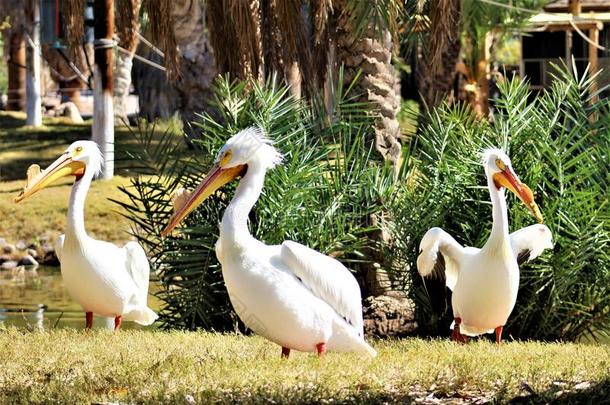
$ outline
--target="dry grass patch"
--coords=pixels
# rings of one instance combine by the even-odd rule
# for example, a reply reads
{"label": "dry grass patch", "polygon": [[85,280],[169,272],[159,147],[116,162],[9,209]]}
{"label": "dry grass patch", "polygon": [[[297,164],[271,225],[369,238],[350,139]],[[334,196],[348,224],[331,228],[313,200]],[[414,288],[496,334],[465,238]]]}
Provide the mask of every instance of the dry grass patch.
{"label": "dry grass patch", "polygon": [[352,354],[331,353],[321,360],[310,354],[294,353],[289,360],[281,360],[279,347],[257,337],[190,332],[124,331],[114,335],[104,331],[89,333],[74,330],[28,333],[10,329],[0,332],[2,364],[0,371],[0,401],[20,403],[60,402],[183,403],[218,401],[222,402],[243,401],[252,402],[273,401],[282,403],[331,401],[348,402],[407,402],[417,399],[423,400],[460,401],[487,400],[504,402],[526,395],[522,400],[543,401],[559,398],[568,401],[583,396],[607,395],[610,378],[610,346],[597,345],[525,343],[508,343],[499,347],[487,342],[478,342],[464,347],[445,341],[409,340],[373,342],[380,355],[374,360],[364,359]]}

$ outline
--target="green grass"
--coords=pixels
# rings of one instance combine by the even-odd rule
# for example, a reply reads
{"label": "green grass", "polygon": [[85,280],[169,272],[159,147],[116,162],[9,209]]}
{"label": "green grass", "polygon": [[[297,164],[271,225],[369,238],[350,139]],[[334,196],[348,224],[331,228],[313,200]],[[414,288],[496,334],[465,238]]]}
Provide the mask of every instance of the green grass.
{"label": "green grass", "polygon": [[[73,183],[67,180],[42,190],[19,204],[14,203],[14,199],[25,184],[25,180],[15,180],[17,181],[0,182],[0,212],[3,216],[0,220],[0,236],[12,242],[20,240],[30,241],[45,235],[54,238],[64,231],[69,197]],[[126,220],[120,213],[120,207],[107,199],[127,200],[125,195],[118,190],[116,186],[129,184],[129,178],[118,176],[108,181],[97,181],[93,183],[86,201],[86,227],[91,237],[119,243],[129,240],[130,221]]]}
{"label": "green grass", "polygon": [[469,400],[484,399],[505,402],[518,397],[526,397],[537,402],[557,398],[566,401],[588,398],[597,403],[608,398],[610,383],[610,346],[510,342],[499,347],[484,340],[463,347],[447,341],[413,339],[394,341],[373,342],[379,353],[375,360],[364,359],[353,354],[330,353],[323,359],[304,353],[293,353],[288,361],[280,359],[280,348],[261,338],[240,335],[186,332],[124,331],[115,334],[105,331],[89,333],[71,329],[32,333],[9,329],[0,332],[1,361],[0,378],[0,402],[29,403],[53,402],[92,403],[119,401],[123,403],[187,403],[191,396],[198,402],[220,401],[225,402],[241,401],[314,402],[332,400],[340,402],[403,402],[428,396]]}
{"label": "green grass", "polygon": [[[24,186],[27,168],[34,163],[39,164],[43,169],[51,163],[73,142],[80,139],[89,139],[91,135],[91,120],[81,124],[70,124],[63,118],[45,118],[43,128],[33,128],[24,126],[25,114],[21,112],[0,112],[0,236],[10,241],[15,242],[22,239],[27,241],[46,235],[53,238],[64,231],[67,205],[72,183],[67,180],[45,189],[18,205],[12,201]],[[115,178],[109,181],[94,181],[87,199],[86,208],[86,227],[92,237],[120,243],[130,239],[128,234],[130,222],[120,215],[120,206],[107,200],[110,198],[125,202],[126,196],[118,191],[117,186],[129,184],[129,173],[122,162],[118,160]],[[115,132],[116,154],[119,159],[124,156],[126,151],[139,145],[130,129],[116,127]],[[171,122],[159,126],[157,131],[162,131],[175,123]]]}
{"label": "green grass", "polygon": [[[8,112],[0,111],[0,181],[7,181],[25,178],[26,169],[33,163],[37,163],[43,168],[52,163],[73,141],[91,138],[91,131],[92,121],[88,120],[81,124],[73,124],[62,117],[54,118],[44,117],[43,126],[39,128],[25,126],[25,112]],[[126,176],[130,174],[125,165],[121,160],[125,158],[125,153],[130,150],[142,147],[133,134],[138,130],[125,127],[115,127],[115,173]],[[180,131],[175,119],[156,126],[155,133],[166,131],[174,132]]]}

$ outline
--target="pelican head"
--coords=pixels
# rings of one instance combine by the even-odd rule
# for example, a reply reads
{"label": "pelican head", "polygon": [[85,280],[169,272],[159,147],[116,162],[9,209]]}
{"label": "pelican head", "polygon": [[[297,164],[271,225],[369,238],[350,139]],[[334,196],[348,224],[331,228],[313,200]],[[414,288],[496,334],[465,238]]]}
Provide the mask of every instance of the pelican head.
{"label": "pelican head", "polygon": [[101,170],[102,160],[102,155],[96,143],[92,141],[76,141],[69,146],[64,153],[57,158],[57,159],[41,173],[39,165],[33,165],[28,168],[27,174],[28,178],[27,185],[15,200],[15,202],[19,202],[56,181],[64,177],[71,176],[75,176],[76,180],[80,180],[87,170],[94,174]]}
{"label": "pelican head", "polygon": [[543,222],[543,217],[537,205],[534,200],[532,191],[528,186],[520,181],[513,169],[510,159],[504,151],[496,148],[490,148],[483,151],[483,162],[487,176],[492,180],[497,190],[501,190],[504,187],[514,193],[524,204],[540,224]]}
{"label": "pelican head", "polygon": [[281,162],[282,156],[275,148],[260,128],[250,127],[239,132],[231,137],[219,151],[212,167],[200,185],[191,193],[181,190],[174,196],[174,212],[166,228],[161,232],[161,236],[165,237],[191,212],[207,198],[224,185],[241,175],[245,174],[249,166],[256,166],[266,171]]}

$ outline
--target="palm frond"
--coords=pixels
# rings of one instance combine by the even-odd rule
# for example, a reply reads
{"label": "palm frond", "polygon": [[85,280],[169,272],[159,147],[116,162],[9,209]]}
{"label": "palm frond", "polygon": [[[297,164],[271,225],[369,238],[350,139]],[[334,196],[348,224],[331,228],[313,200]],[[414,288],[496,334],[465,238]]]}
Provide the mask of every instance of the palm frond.
{"label": "palm frond", "polygon": [[144,8],[149,20],[148,28],[151,34],[151,39],[153,43],[157,44],[164,54],[164,65],[167,69],[166,73],[169,80],[177,80],[180,74],[180,56],[175,35],[174,26],[175,23],[172,12],[172,0],[147,0],[143,2]]}
{"label": "palm frond", "polygon": [[376,37],[379,41],[384,42],[384,39],[387,34],[393,35],[397,34],[399,21],[404,12],[403,1],[397,0],[347,0],[342,13],[348,20],[353,31],[354,39],[362,38],[368,30],[372,29],[373,33],[372,37]]}
{"label": "palm frond", "polygon": [[67,0],[62,2],[63,8],[66,33],[66,37],[71,54],[76,55],[80,50],[83,43],[84,31],[84,14],[85,2],[78,0]]}
{"label": "palm frond", "polygon": [[[577,340],[586,337],[607,336],[610,331],[610,220],[610,205],[608,201],[610,143],[607,130],[607,101],[592,99],[590,77],[573,75],[565,68],[558,68],[553,86],[531,102],[527,84],[516,79],[501,84],[501,95],[496,103],[497,113],[491,123],[477,121],[468,109],[458,105],[441,107],[432,111],[427,124],[423,127],[413,153],[415,177],[393,206],[391,227],[394,237],[390,252],[396,256],[396,279],[401,279],[420,309],[420,324],[429,334],[447,333],[451,312],[447,290],[442,286],[436,289],[437,301],[431,301],[415,269],[418,244],[426,230],[433,226],[441,226],[464,245],[482,246],[492,228],[489,201],[477,153],[488,145],[504,147],[511,157],[516,171],[524,182],[532,187],[554,237],[555,249],[521,268],[521,284],[517,304],[507,326],[509,333],[520,338]],[[510,229],[517,230],[532,223],[532,217],[515,198],[509,197]],[[593,113],[602,122],[590,120]]]}
{"label": "palm frond", "polygon": [[[194,143],[198,152],[190,156],[175,136],[167,134],[155,142],[150,141],[155,129],[140,128],[138,137],[141,147],[130,154],[134,171],[143,175],[133,179],[131,185],[121,189],[130,201],[121,204],[134,225],[134,232],[151,253],[153,266],[164,286],[158,297],[165,303],[160,317],[165,326],[222,330],[233,330],[237,324],[222,279],[214,248],[218,235],[218,224],[236,186],[229,185],[204,202],[183,224],[178,235],[163,240],[159,236],[160,228],[166,223],[171,209],[169,195],[179,187],[194,188],[220,147],[238,130],[253,125],[260,126],[284,154],[283,164],[267,174],[262,195],[250,216],[250,232],[265,243],[274,244],[290,238],[336,257],[354,270],[359,279],[364,280],[365,276],[359,269],[361,264],[377,260],[371,256],[371,241],[364,236],[375,227],[369,218],[383,209],[383,201],[393,194],[393,173],[390,167],[381,167],[372,157],[370,145],[365,142],[365,134],[370,130],[372,118],[363,112],[368,108],[362,104],[352,105],[344,98],[336,101],[340,111],[333,112],[333,119],[329,119],[325,111],[290,96],[287,88],[271,77],[264,85],[257,82],[231,81],[225,76],[216,83],[215,100],[216,114],[202,114],[193,126],[202,134]],[[342,110],[349,111],[349,115],[342,115]]]}
{"label": "palm frond", "polygon": [[115,0],[116,16],[115,15],[116,24],[116,29],[119,39],[119,43],[122,47],[134,52],[139,41],[137,35],[140,26],[139,17],[141,4],[141,0]]}

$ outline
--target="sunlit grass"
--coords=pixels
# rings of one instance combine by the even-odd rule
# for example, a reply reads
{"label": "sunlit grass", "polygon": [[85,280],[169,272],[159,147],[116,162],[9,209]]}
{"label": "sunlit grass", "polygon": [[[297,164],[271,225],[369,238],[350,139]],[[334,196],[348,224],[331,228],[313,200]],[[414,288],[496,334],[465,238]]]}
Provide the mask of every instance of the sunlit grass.
{"label": "sunlit grass", "polygon": [[[65,228],[69,197],[73,183],[67,180],[42,190],[16,205],[14,199],[25,185],[25,180],[17,180],[0,183],[0,236],[12,242],[22,239],[28,241],[48,234],[52,239],[62,232]],[[127,177],[115,176],[112,180],[93,182],[86,201],[85,211],[86,215],[85,226],[92,237],[115,242],[123,242],[130,239],[129,231],[130,223],[120,215],[120,207],[107,199],[112,198],[120,200],[126,199],[125,195],[118,190],[118,185],[126,185],[130,182]]]}
{"label": "sunlit grass", "polygon": [[[53,238],[64,231],[69,196],[72,184],[68,179],[39,192],[30,198],[17,205],[13,200],[24,186],[27,168],[34,163],[39,164],[43,169],[53,161],[75,140],[91,138],[91,120],[81,124],[72,124],[64,118],[43,118],[44,127],[34,128],[25,126],[25,112],[0,112],[0,236],[12,242],[22,239],[28,241],[47,235]],[[94,181],[86,201],[86,227],[91,236],[108,241],[121,243],[129,239],[129,223],[120,214],[120,207],[108,199],[125,201],[126,196],[118,191],[118,186],[129,184],[129,173],[120,159],[125,156],[126,151],[138,145],[133,130],[122,127],[115,127],[117,165],[116,176],[111,181]],[[179,131],[175,119],[157,125],[154,132]]]}
{"label": "sunlit grass", "polygon": [[535,395],[554,399],[560,386],[565,395],[576,395],[577,387],[589,387],[588,395],[596,395],[595,389],[604,389],[610,377],[610,347],[593,345],[524,343],[511,342],[498,347],[486,341],[461,346],[447,341],[414,339],[372,342],[380,354],[373,361],[353,354],[330,353],[323,359],[304,353],[293,353],[288,361],[280,359],[280,347],[261,338],[238,335],[185,332],[122,331],[116,334],[105,331],[89,333],[71,329],[31,333],[10,329],[0,333],[2,367],[0,371],[0,401],[93,403],[119,401],[123,403],[163,402],[186,403],[192,398],[196,401],[242,401],[315,402],[328,400],[365,402],[402,401],[433,395],[438,398],[485,398],[502,402],[520,395]]}

